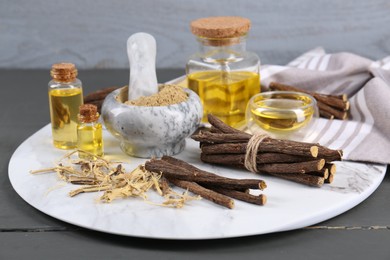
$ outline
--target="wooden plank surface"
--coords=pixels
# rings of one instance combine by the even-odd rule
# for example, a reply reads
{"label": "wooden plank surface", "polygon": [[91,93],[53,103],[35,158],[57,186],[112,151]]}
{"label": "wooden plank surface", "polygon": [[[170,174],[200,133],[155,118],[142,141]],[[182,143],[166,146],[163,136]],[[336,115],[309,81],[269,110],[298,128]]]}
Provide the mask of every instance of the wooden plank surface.
{"label": "wooden plank surface", "polygon": [[330,52],[349,51],[374,59],[380,59],[390,54],[390,0],[342,0],[313,1],[307,0],[283,0],[275,1],[257,0],[218,0],[214,1],[202,0],[189,0],[183,1],[167,0],[163,1],[155,0],[138,1],[134,0],[117,0],[111,1],[99,0],[69,1],[51,0],[22,0],[16,1],[0,0],[0,68],[49,68],[52,64],[62,60],[74,62],[80,68],[129,68],[126,52],[126,40],[133,33],[143,31],[154,35],[158,43],[157,68],[184,68],[188,56],[197,51],[197,44],[189,28],[190,21],[200,17],[219,15],[236,15],[248,17],[253,22],[248,41],[248,49],[257,53],[261,58],[263,63],[272,64],[285,64],[302,53],[317,46],[322,46]]}
{"label": "wooden plank surface", "polygon": [[78,232],[70,231],[35,232],[12,232],[0,233],[0,259],[101,259],[184,259],[188,260],[209,259],[217,260],[222,259],[226,260],[247,259],[284,259],[299,260],[303,259],[328,260],[345,260],[349,259],[360,260],[367,259],[388,260],[390,256],[390,250],[388,243],[390,236],[390,230],[373,231],[369,230],[302,230],[273,234],[232,239],[195,241],[152,240],[118,236],[83,230]]}
{"label": "wooden plank surface", "polygon": [[[390,249],[387,244],[390,239],[390,213],[388,201],[390,194],[390,179],[389,170],[383,182],[375,192],[365,201],[344,214],[314,226],[293,231],[249,237],[219,240],[189,241],[155,240],[112,235],[88,230],[59,221],[36,210],[23,201],[13,190],[8,178],[8,164],[13,152],[24,140],[49,122],[47,94],[48,70],[0,70],[2,93],[0,97],[0,226],[0,259],[150,259],[236,259],[240,258],[251,259],[357,259],[390,259]],[[114,85],[123,86],[128,80],[128,70],[82,70],[79,75],[83,82],[85,93],[101,88]],[[175,70],[158,70],[159,81],[163,82],[184,74],[180,68]]]}

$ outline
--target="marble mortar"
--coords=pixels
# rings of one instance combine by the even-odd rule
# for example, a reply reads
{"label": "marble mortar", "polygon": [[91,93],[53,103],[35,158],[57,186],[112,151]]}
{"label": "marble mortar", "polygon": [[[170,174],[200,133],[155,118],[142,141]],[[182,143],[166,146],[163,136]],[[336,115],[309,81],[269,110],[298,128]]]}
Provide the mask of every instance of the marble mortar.
{"label": "marble mortar", "polygon": [[131,156],[144,158],[161,157],[164,155],[174,155],[179,153],[185,148],[185,138],[189,136],[199,127],[203,113],[203,109],[198,95],[194,92],[188,89],[184,89],[188,95],[188,99],[180,103],[167,106],[155,106],[151,107],[143,106],[132,106],[123,103],[127,100],[128,87],[124,87],[109,94],[103,103],[101,112],[106,127],[110,133],[120,140],[121,149],[127,154]]}

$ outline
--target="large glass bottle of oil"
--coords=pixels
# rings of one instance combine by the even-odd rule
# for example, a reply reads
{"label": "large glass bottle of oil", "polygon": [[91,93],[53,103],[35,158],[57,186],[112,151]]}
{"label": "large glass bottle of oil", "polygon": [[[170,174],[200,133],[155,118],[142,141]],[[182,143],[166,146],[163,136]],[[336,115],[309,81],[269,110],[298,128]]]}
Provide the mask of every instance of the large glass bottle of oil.
{"label": "large glass bottle of oil", "polygon": [[234,127],[241,128],[245,123],[245,114],[247,103],[252,96],[260,92],[260,59],[256,54],[246,51],[246,40],[250,25],[250,20],[240,17],[210,17],[196,20],[191,23],[191,31],[197,38],[199,45],[199,51],[190,57],[186,66],[187,79],[188,87],[199,95],[203,104],[204,112],[203,121],[207,123],[207,114],[211,113],[216,116],[229,125]]}
{"label": "large glass bottle of oil", "polygon": [[52,80],[48,83],[48,90],[50,111],[53,142],[54,146],[61,149],[73,149],[77,147],[77,130],[79,106],[83,104],[82,84],[80,80],[76,78],[77,74],[77,70],[74,64],[68,63],[59,63],[53,65],[51,71]]}

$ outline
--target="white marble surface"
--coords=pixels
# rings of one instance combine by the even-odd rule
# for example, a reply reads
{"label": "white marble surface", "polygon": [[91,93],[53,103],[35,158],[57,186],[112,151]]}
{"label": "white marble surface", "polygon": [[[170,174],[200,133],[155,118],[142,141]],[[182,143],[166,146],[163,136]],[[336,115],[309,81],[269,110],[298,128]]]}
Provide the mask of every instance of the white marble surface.
{"label": "white marble surface", "polygon": [[[181,209],[164,208],[147,204],[140,200],[132,198],[114,201],[110,204],[97,203],[98,193],[84,194],[71,198],[66,194],[76,186],[60,182],[55,174],[30,175],[30,170],[52,166],[53,162],[59,159],[66,151],[55,149],[51,144],[50,126],[47,125],[24,142],[14,153],[9,163],[9,177],[16,192],[30,205],[55,218],[86,228],[110,233],[140,237],[174,239],[202,239],[236,237],[290,230],[318,223],[347,211],[367,198],[380,184],[385,174],[386,166],[370,164],[346,162],[337,163],[337,172],[335,180],[331,185],[325,185],[321,188],[314,188],[268,176],[260,176],[241,170],[236,170],[203,164],[199,159],[198,143],[187,140],[186,149],[177,156],[199,167],[225,176],[239,178],[263,178],[269,187],[263,191],[269,199],[265,206],[257,206],[238,201],[232,211],[205,200],[193,201]],[[119,148],[119,142],[105,131],[105,151],[109,159],[121,160],[128,163],[125,168],[129,170],[146,160],[126,156]]]}

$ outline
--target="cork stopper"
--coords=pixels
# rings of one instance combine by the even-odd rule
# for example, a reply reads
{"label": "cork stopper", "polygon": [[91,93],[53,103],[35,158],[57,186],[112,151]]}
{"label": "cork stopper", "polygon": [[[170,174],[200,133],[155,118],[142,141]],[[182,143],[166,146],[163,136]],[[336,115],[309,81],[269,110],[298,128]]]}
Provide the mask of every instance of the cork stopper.
{"label": "cork stopper", "polygon": [[99,113],[97,111],[97,106],[96,106],[92,104],[84,104],[79,107],[79,118],[80,122],[85,123],[89,123],[97,121],[99,117]]}
{"label": "cork stopper", "polygon": [[249,19],[241,17],[233,16],[221,16],[219,17],[214,17],[202,18],[195,20],[191,22],[191,30],[193,34],[200,37],[209,38],[228,38],[239,37],[245,35],[249,31],[251,23]]}
{"label": "cork stopper", "polygon": [[74,81],[77,76],[78,73],[76,68],[74,64],[70,63],[58,63],[53,65],[52,64],[52,68],[50,72],[52,78],[60,82],[69,82]]}

